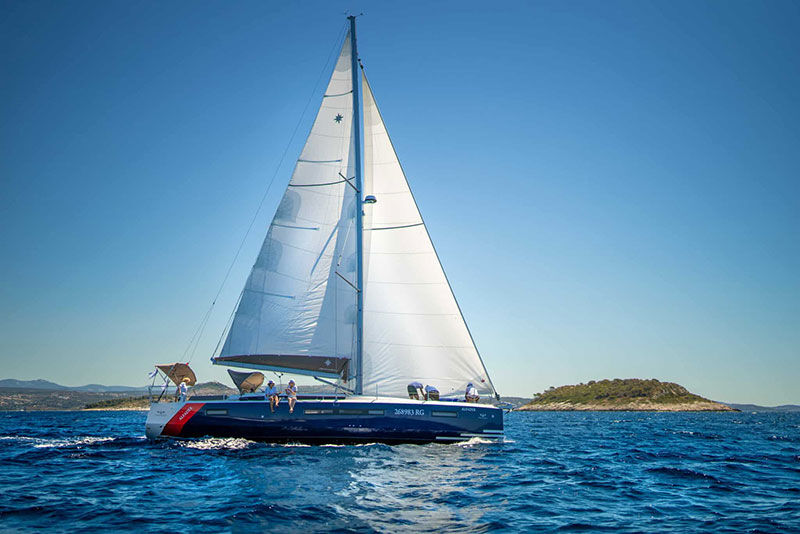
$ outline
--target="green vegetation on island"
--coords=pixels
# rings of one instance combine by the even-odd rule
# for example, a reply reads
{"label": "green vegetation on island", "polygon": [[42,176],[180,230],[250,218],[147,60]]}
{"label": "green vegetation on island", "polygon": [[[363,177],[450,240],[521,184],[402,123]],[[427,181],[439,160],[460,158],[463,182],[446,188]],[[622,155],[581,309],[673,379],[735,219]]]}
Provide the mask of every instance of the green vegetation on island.
{"label": "green vegetation on island", "polygon": [[532,401],[517,409],[525,411],[736,411],[732,408],[689,392],[686,388],[674,383],[664,382],[654,379],[647,380],[639,379],[614,379],[611,380],[590,381],[586,384],[568,385],[556,388],[552,387],[544,392],[535,394]]}

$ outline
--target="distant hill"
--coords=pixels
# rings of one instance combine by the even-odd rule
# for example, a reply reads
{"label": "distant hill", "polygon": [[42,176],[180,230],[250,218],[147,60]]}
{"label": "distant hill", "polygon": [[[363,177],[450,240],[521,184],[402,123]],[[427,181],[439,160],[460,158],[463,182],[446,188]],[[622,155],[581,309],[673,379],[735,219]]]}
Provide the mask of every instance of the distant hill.
{"label": "distant hill", "polygon": [[227,395],[238,394],[238,390],[216,381],[212,381],[208,382],[198,383],[190,389],[190,395]]}
{"label": "distant hill", "polygon": [[[105,409],[110,410],[147,409],[148,405],[147,387],[115,386],[106,386],[98,384],[92,384],[76,387],[69,387],[45,380],[29,380],[1,379],[0,384],[0,411],[39,410],[58,410]],[[237,390],[219,382],[212,381],[197,384],[189,390],[189,396],[222,395],[238,394]],[[309,385],[300,387],[300,392],[315,394],[333,392],[333,388],[326,385]],[[166,391],[167,397],[174,397],[176,389],[171,383]]]}
{"label": "distant hill", "polygon": [[82,386],[74,386],[76,387],[65,386],[49,381],[40,379],[32,380],[0,379],[0,388],[15,388],[55,390],[63,390],[93,392],[137,392],[146,391],[146,386],[108,386],[97,384],[90,384]]}
{"label": "distant hill", "polygon": [[0,411],[56,410],[79,410],[90,404],[105,400],[130,397],[130,393],[120,392],[89,392],[64,389],[17,388],[1,387],[0,392]]}
{"label": "distant hill", "polygon": [[590,381],[586,384],[568,385],[549,389],[544,392],[536,394],[531,402],[517,409],[523,411],[709,411],[736,411],[732,408],[691,393],[683,387],[675,383],[663,382],[653,379],[648,380],[636,379],[616,379],[610,380]]}
{"label": "distant hill", "polygon": [[19,388],[38,389],[59,390],[68,389],[67,387],[45,380],[40,379],[32,380],[2,379],[0,382],[0,387],[5,388]]}
{"label": "distant hill", "polygon": [[72,387],[68,388],[75,391],[104,392],[142,392],[147,390],[147,386],[122,386],[116,385],[108,386],[97,384],[89,384],[84,386]]}

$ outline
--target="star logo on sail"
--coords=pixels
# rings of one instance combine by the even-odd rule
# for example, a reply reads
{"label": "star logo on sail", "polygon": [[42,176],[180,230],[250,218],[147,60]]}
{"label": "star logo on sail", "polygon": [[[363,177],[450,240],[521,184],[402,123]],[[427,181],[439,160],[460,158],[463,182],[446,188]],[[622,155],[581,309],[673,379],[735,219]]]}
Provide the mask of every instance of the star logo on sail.
{"label": "star logo on sail", "polygon": [[332,363],[331,360],[327,359],[326,360],[324,363],[326,367],[329,367],[331,364]]}
{"label": "star logo on sail", "polygon": [[341,114],[337,114],[334,120],[336,123],[340,123],[342,121],[343,117]]}

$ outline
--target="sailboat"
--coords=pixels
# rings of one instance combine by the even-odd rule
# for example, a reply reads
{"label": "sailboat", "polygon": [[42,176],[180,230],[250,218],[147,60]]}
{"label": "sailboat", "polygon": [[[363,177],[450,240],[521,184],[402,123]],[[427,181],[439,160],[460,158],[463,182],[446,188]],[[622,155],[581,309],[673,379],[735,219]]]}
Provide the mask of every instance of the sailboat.
{"label": "sailboat", "polygon": [[[349,28],[312,127],[223,337],[224,341],[211,359],[214,364],[248,370],[311,376],[336,387],[336,395],[299,396],[292,412],[284,399],[273,412],[263,393],[172,400],[162,393],[151,405],[145,426],[149,438],[239,437],[272,442],[347,443],[367,442],[414,443],[461,441],[477,437],[499,440],[503,434],[503,409],[488,403],[465,402],[465,387],[473,386],[484,399],[499,400],[442,267],[394,149],[357,52],[356,16],[349,16]],[[433,385],[440,395],[418,395],[409,383]],[[185,374],[173,372],[186,364],[160,367],[177,385]]]}

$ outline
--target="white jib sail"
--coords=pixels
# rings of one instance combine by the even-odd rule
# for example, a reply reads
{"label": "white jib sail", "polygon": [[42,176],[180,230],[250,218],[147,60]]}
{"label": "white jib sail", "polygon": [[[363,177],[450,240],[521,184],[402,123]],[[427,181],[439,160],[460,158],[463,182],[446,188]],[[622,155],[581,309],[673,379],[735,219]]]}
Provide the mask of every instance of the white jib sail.
{"label": "white jib sail", "polygon": [[364,129],[365,195],[375,195],[377,203],[366,206],[364,222],[365,279],[364,308],[364,393],[397,396],[405,396],[408,383],[415,380],[437,386],[442,395],[453,393],[462,394],[466,385],[471,381],[479,391],[494,393],[493,387],[466,325],[426,229],[368,84],[364,76]]}
{"label": "white jib sail", "polygon": [[312,128],[248,279],[219,356],[224,357],[243,355],[301,355],[352,358],[355,345],[356,291],[345,280],[356,283],[355,235],[354,221],[357,197],[354,188],[346,182],[353,179],[352,99],[351,45],[347,35]]}

